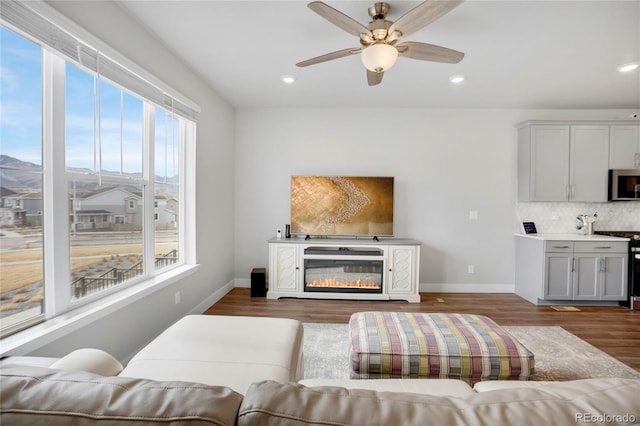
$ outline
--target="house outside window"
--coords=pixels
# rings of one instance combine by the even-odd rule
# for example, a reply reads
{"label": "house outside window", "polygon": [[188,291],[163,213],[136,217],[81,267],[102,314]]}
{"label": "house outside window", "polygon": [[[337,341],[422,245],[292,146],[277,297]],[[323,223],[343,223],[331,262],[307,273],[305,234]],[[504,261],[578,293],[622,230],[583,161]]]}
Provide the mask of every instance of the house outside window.
{"label": "house outside window", "polygon": [[[41,16],[59,17],[47,4],[6,1],[0,11],[0,50],[3,67],[3,82],[0,93],[2,174],[30,186],[12,188],[15,194],[3,191],[0,228],[13,227],[12,237],[4,238],[0,261],[1,323],[0,336],[10,334],[88,303],[97,303],[102,297],[139,283],[162,278],[162,273],[185,263],[184,248],[193,253],[194,240],[185,241],[181,223],[171,232],[156,229],[155,194],[173,194],[177,200],[185,200],[182,190],[186,180],[195,178],[182,161],[184,151],[194,152],[196,110],[155,87],[148,88],[148,79],[127,88],[128,81],[137,76],[84,42],[78,42],[77,48],[57,51],[61,43],[68,43],[73,31],[83,34],[79,28],[61,29]],[[10,245],[16,256],[28,257],[28,262],[13,262],[5,247]],[[27,240],[23,237],[27,223],[36,229]],[[168,127],[171,137],[164,130],[161,139],[155,135],[156,129]],[[156,175],[157,164],[171,164]],[[40,40],[37,35],[46,32],[51,39]],[[44,15],[32,12],[31,8],[46,11]],[[162,176],[161,186],[152,176]],[[29,126],[20,125],[20,119],[29,121]],[[60,244],[68,244],[68,250],[60,250]],[[60,43],[51,42],[60,33]],[[24,294],[18,298],[10,298],[11,294]],[[66,196],[69,203],[59,203]],[[32,131],[20,133],[25,127]],[[44,132],[44,123],[50,123]]]}

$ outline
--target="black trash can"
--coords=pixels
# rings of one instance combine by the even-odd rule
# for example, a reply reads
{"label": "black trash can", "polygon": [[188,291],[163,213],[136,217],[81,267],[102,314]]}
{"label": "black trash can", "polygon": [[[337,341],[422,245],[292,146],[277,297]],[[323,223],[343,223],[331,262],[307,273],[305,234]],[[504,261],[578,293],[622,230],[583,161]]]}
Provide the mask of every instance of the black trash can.
{"label": "black trash can", "polygon": [[251,272],[251,291],[250,293],[251,297],[265,297],[267,289],[266,284],[266,268],[253,268]]}

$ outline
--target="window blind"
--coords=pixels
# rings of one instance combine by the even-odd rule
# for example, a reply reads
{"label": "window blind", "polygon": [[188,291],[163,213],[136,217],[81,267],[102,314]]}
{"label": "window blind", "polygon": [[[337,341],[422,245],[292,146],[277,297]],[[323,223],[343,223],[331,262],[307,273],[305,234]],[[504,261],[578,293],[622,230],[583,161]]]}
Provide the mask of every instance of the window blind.
{"label": "window blind", "polygon": [[27,2],[22,2],[14,0],[3,0],[0,9],[0,17],[3,22],[29,36],[36,42],[61,54],[73,62],[95,73],[128,91],[141,97],[173,113],[193,121],[197,120],[199,109],[197,105],[185,99],[180,99],[170,93],[158,84],[154,84],[138,72],[133,71],[125,65],[109,56],[96,47],[74,35],[49,18],[44,16]]}

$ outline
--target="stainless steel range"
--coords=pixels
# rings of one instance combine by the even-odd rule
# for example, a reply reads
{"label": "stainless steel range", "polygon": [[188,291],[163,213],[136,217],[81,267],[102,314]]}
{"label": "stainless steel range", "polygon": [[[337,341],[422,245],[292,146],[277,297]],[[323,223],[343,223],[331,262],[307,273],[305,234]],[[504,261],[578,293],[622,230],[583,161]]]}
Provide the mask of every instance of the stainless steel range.
{"label": "stainless steel range", "polygon": [[606,235],[630,239],[629,244],[629,274],[628,298],[626,301],[620,302],[620,305],[634,309],[634,302],[636,304],[635,309],[640,309],[640,231],[596,231],[597,234]]}

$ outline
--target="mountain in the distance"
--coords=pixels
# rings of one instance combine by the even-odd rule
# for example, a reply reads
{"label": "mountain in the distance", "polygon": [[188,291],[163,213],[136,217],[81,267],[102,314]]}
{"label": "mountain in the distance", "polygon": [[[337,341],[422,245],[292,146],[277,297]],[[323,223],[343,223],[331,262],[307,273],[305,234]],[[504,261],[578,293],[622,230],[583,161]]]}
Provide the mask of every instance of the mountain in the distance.
{"label": "mountain in the distance", "polygon": [[29,162],[23,161],[7,155],[0,155],[0,186],[11,189],[41,189],[42,181],[40,171],[42,166]]}
{"label": "mountain in the distance", "polygon": [[[7,155],[0,155],[0,186],[6,188],[15,190],[26,189],[41,189],[42,185],[41,169],[41,165],[36,164],[18,159]],[[178,177],[168,179],[167,184],[156,183],[156,188],[161,191],[168,190],[170,185],[175,182],[177,183]],[[68,170],[85,173],[92,172],[87,168],[69,168]],[[139,174],[131,173],[124,173],[125,176],[134,177],[139,177]],[[160,176],[156,176],[156,182],[163,180]],[[104,174],[112,174],[105,170]],[[93,183],[88,186],[95,187]]]}

